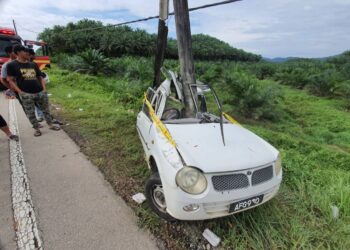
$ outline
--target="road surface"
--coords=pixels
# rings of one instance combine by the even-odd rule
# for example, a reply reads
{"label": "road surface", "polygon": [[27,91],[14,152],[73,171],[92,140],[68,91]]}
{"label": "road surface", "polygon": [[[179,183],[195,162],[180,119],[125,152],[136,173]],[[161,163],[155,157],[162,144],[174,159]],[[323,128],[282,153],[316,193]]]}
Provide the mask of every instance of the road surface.
{"label": "road surface", "polygon": [[34,137],[31,126],[18,102],[6,100],[0,93],[0,112],[9,123],[13,130],[19,129],[20,143],[13,142],[9,143],[4,134],[0,134],[0,250],[25,249],[50,249],[54,250],[71,249],[77,250],[82,249],[156,249],[156,243],[149,233],[139,228],[136,223],[136,218],[132,211],[113,190],[96,167],[92,165],[80,151],[79,147],[62,131],[50,131],[43,122],[42,137]]}

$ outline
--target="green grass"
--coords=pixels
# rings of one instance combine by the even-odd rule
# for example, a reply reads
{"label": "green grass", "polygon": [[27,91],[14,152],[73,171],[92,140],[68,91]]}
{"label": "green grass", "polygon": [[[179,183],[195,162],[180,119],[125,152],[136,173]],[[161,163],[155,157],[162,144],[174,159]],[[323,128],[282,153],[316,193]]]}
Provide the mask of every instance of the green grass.
{"label": "green grass", "polygon": [[[174,225],[166,223],[155,216],[145,203],[139,207],[129,200],[131,195],[142,190],[145,181],[149,175],[135,127],[136,115],[141,106],[142,94],[147,85],[121,78],[91,77],[54,68],[49,71],[51,82],[49,88],[52,102],[61,107],[59,114],[70,125],[65,127],[69,134],[77,140],[85,154],[98,166],[115,189],[138,214],[140,224],[149,228],[153,232],[164,239],[168,248],[189,248],[189,241],[196,241],[190,237],[191,228],[200,231],[208,227],[222,238],[222,247],[229,249],[350,249],[350,113],[345,110],[345,100],[319,98],[302,91],[282,86],[285,96],[280,106],[282,116],[276,122],[262,122],[240,119],[244,125],[271,143],[281,151],[283,158],[284,178],[281,190],[275,199],[257,208],[232,216],[220,219],[201,222],[179,222]],[[340,208],[340,219],[333,219],[331,212],[331,204]],[[235,118],[234,107],[225,106]],[[185,230],[176,230],[179,225]],[[225,94],[221,93],[224,100]]]}

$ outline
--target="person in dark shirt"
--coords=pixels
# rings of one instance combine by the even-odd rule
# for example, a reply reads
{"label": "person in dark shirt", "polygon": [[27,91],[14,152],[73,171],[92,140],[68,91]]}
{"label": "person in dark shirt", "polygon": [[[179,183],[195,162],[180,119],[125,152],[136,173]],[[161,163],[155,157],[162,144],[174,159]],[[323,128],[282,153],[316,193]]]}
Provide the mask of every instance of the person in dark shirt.
{"label": "person in dark shirt", "polygon": [[14,52],[17,56],[17,59],[11,62],[7,66],[7,79],[12,89],[14,89],[19,95],[23,105],[24,110],[35,131],[34,136],[40,136],[41,132],[39,128],[39,123],[36,118],[35,113],[35,104],[37,104],[44,114],[44,117],[48,125],[51,130],[60,130],[60,126],[54,126],[52,123],[52,117],[49,110],[48,98],[44,81],[41,72],[38,67],[35,63],[29,61],[29,55],[28,51],[24,46],[20,45],[16,45],[14,48]]}

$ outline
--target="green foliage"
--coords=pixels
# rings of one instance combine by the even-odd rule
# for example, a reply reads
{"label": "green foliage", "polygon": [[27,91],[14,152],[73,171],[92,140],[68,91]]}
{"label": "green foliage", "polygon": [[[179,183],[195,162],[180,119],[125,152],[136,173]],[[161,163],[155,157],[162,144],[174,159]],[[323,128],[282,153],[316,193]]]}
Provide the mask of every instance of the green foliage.
{"label": "green foliage", "polygon": [[309,75],[315,73],[313,69],[304,65],[299,65],[291,64],[284,68],[283,68],[276,74],[275,79],[280,81],[283,84],[292,86],[301,89],[305,87],[309,82]]}
{"label": "green foliage", "polygon": [[275,75],[277,68],[274,64],[270,63],[257,63],[259,64],[254,64],[250,67],[253,73],[255,73],[256,77],[260,80],[262,80],[273,77]]}
{"label": "green foliage", "polygon": [[[149,175],[146,163],[143,158],[143,150],[136,132],[135,122],[137,114],[141,107],[142,90],[146,85],[142,86],[140,82],[126,79],[124,73],[112,77],[83,75],[58,69],[53,65],[49,72],[51,83],[48,87],[54,102],[62,107],[60,114],[66,122],[72,124],[64,129],[83,142],[82,150],[103,173],[105,177],[130,206],[137,210],[141,223],[167,242],[174,238],[185,245],[184,249],[190,249],[194,241],[186,242],[180,232],[191,233],[194,239],[202,239],[201,234],[195,235],[196,230],[201,232],[205,228],[209,228],[222,238],[221,248],[226,249],[350,249],[349,227],[350,221],[350,114],[343,109],[346,99],[322,98],[284,85],[280,86],[284,94],[284,99],[279,105],[284,113],[277,122],[265,121],[242,120],[241,124],[271,143],[281,152],[283,165],[283,181],[279,194],[274,199],[259,207],[237,214],[219,219],[197,222],[179,222],[173,227],[156,217],[146,204],[137,207],[128,197],[138,192],[142,192],[144,183]],[[224,66],[224,75],[229,74],[232,78],[245,79],[248,87],[255,84],[274,84],[269,81],[259,81],[248,73],[250,69],[243,70],[235,64]],[[219,78],[220,84],[215,85],[219,96],[231,96]],[[334,220],[330,206],[337,206],[339,210],[339,218]],[[130,60],[138,61],[138,58],[121,58],[118,64],[122,65]],[[199,62],[197,68],[210,69],[205,63]],[[167,65],[177,67],[176,61],[166,61]],[[234,110],[235,106],[225,104],[226,110]],[[171,249],[177,248],[168,246],[164,247]],[[349,87],[348,82],[344,82],[345,86]],[[66,98],[69,93],[73,98]],[[84,108],[83,113],[78,109]]]}
{"label": "green foliage", "polygon": [[197,63],[196,66],[196,71],[201,81],[214,85],[217,81],[223,77],[224,73],[224,69],[222,65],[214,64],[210,64],[202,62],[203,63]]}
{"label": "green foliage", "polygon": [[[101,22],[86,19],[82,19],[76,23],[69,23],[65,26],[61,26],[57,25],[52,28],[46,28],[43,32],[39,34],[38,38],[48,42],[54,54],[64,53],[73,54],[80,53],[90,48],[98,50],[108,57],[119,57],[123,55],[150,56],[154,55],[156,46],[156,40],[157,36],[154,34],[150,34],[143,30],[139,29],[134,30],[127,26],[109,27],[105,27]],[[195,58],[210,60],[225,59],[237,61],[250,61],[255,62],[261,60],[261,56],[246,52],[238,49],[232,48],[229,44],[207,35],[200,34],[198,35],[193,35],[193,49]],[[178,52],[176,40],[169,38],[166,57],[176,59],[178,56]]]}
{"label": "green foliage", "polygon": [[[339,96],[347,98],[347,82],[350,78],[350,50],[338,56],[330,58],[326,61],[307,59],[299,59],[277,64],[267,64],[274,68],[275,72],[268,75],[283,84],[292,86],[301,89],[308,89],[313,94],[320,96]],[[258,69],[262,67],[260,63],[249,68],[256,73],[257,77],[260,78]]]}
{"label": "green foliage", "polygon": [[99,50],[91,49],[89,49],[79,54],[82,59],[82,62],[78,71],[94,75],[96,75],[99,73],[104,73],[107,71],[107,67],[109,59],[104,56]]}
{"label": "green foliage", "polygon": [[313,75],[309,78],[309,82],[307,86],[311,93],[321,96],[329,96],[334,95],[339,87],[340,86],[338,86],[341,80],[341,76],[340,75],[336,70],[329,69],[319,74]]}
{"label": "green foliage", "polygon": [[349,61],[342,65],[340,70],[344,77],[345,78],[349,80],[350,80],[350,59]]}
{"label": "green foliage", "polygon": [[229,91],[232,96],[232,100],[227,100],[229,104],[235,106],[237,110],[247,118],[260,119],[264,118],[267,119],[276,119],[278,116],[278,103],[283,96],[281,91],[278,86],[269,82],[263,81],[263,82],[248,74],[239,72],[235,72],[234,74],[227,75],[225,78]]}
{"label": "green foliage", "polygon": [[56,55],[53,59],[53,61],[58,63],[58,65],[65,69],[73,71],[95,75],[100,74],[110,74],[109,63],[109,59],[104,56],[100,51],[93,49],[87,49],[87,50],[77,55],[70,56],[66,54],[62,54]]}
{"label": "green foliage", "polygon": [[350,110],[350,79],[339,84],[338,87],[337,92],[338,90],[338,95],[344,97],[346,101],[346,108],[349,112]]}
{"label": "green foliage", "polygon": [[80,68],[83,63],[83,59],[79,56],[78,55],[70,56],[66,54],[60,54],[54,57],[53,57],[52,61],[56,63],[61,67],[72,71],[76,71]]}

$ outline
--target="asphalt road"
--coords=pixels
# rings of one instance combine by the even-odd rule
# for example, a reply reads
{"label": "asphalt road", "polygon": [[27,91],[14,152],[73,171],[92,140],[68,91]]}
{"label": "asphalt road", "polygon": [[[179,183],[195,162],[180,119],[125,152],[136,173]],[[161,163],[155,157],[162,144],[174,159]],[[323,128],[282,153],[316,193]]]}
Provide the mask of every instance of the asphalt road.
{"label": "asphalt road", "polygon": [[[15,100],[18,125],[24,161],[28,179],[30,195],[34,209],[38,230],[44,249],[75,249],[156,249],[156,244],[148,232],[139,229],[136,223],[136,218],[132,211],[114,191],[96,167],[89,162],[76,145],[62,130],[57,132],[49,130],[44,122],[43,136],[37,138],[33,136],[33,131],[19,104]],[[9,250],[16,249],[16,239],[15,228],[21,227],[14,222],[11,200],[11,168],[9,158],[9,150],[8,142],[4,135],[0,133],[0,249]],[[1,94],[0,101],[0,113],[8,119],[9,102]]]}

